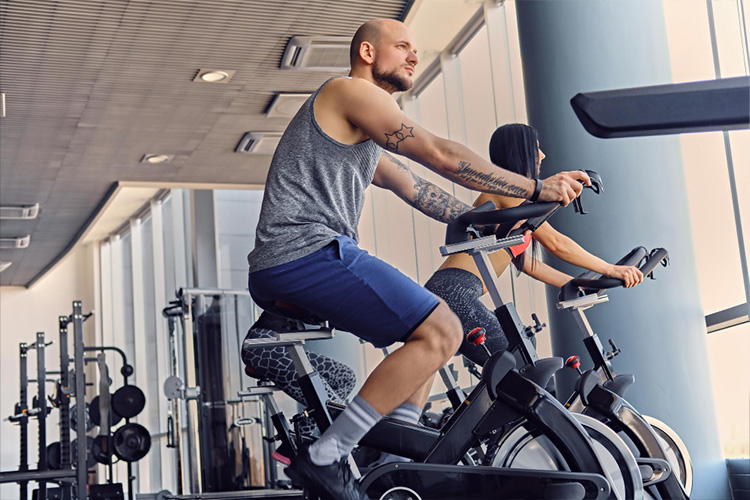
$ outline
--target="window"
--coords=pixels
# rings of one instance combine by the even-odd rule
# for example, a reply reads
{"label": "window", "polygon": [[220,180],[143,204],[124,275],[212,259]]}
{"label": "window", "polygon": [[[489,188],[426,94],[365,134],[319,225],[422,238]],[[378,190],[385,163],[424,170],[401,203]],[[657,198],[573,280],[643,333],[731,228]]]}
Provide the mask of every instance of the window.
{"label": "window", "polygon": [[216,227],[219,249],[220,271],[219,283],[221,288],[237,290],[247,290],[247,277],[248,273],[247,254],[254,248],[256,227],[263,195],[263,190],[216,190],[215,194],[216,214]]}
{"label": "window", "polygon": [[[706,315],[729,309],[748,302],[748,284],[743,276],[743,258],[746,271],[750,234],[750,173],[744,166],[750,164],[750,131],[743,130],[728,133],[716,132],[680,135],[701,301]],[[709,2],[664,2],[674,82],[682,82],[748,75],[748,41],[746,28],[750,22],[750,13],[745,7],[743,0],[728,2],[714,0]],[[738,357],[750,348],[750,324],[746,323],[708,334],[707,345],[721,442],[725,458],[750,457],[749,415],[746,396],[750,391],[750,373],[745,359]]]}

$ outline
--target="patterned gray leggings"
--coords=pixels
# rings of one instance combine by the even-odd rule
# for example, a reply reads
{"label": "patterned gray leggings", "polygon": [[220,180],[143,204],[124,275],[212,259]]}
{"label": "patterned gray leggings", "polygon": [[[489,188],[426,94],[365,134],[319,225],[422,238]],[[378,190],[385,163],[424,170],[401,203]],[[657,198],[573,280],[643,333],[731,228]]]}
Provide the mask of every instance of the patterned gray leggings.
{"label": "patterned gray leggings", "polygon": [[[284,392],[304,406],[308,405],[297,381],[297,374],[292,360],[284,347],[265,347],[252,349],[243,345],[241,356],[244,363],[251,367],[263,377],[273,382]],[[329,401],[345,404],[356,383],[356,373],[346,365],[326,356],[311,352],[307,352],[312,367],[320,373]],[[249,330],[245,339],[276,338],[276,332],[283,332],[303,330],[304,326],[297,321],[273,315],[264,311],[258,320]],[[306,435],[313,435],[317,428],[313,420],[308,418],[301,423],[300,432]]]}

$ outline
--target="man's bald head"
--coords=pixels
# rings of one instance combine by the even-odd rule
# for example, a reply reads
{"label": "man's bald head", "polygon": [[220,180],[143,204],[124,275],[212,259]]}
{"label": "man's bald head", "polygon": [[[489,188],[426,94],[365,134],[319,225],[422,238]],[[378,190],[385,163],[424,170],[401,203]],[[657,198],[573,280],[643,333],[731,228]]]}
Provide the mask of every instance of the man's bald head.
{"label": "man's bald head", "polygon": [[363,42],[368,42],[374,46],[377,47],[381,39],[383,31],[395,25],[402,25],[399,21],[388,19],[373,19],[362,24],[358,29],[355,34],[350,47],[350,64],[353,66],[358,56],[360,47]]}

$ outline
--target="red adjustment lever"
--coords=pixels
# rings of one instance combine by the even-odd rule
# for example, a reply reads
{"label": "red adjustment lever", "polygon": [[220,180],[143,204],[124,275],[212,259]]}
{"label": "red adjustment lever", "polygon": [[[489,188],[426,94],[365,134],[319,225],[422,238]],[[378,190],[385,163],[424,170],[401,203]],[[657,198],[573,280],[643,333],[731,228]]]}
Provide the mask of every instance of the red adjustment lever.
{"label": "red adjustment lever", "polygon": [[486,336],[486,330],[481,327],[477,327],[470,331],[466,336],[467,340],[472,343],[477,347],[481,346],[487,354],[490,358],[492,354],[489,350],[485,344]]}
{"label": "red adjustment lever", "polygon": [[477,327],[470,331],[467,335],[467,340],[471,342],[476,346],[483,345],[486,339],[486,330],[481,327]]}
{"label": "red adjustment lever", "polygon": [[573,355],[568,358],[565,363],[565,366],[577,370],[580,374],[581,372],[580,367],[581,365],[579,356],[575,355]]}

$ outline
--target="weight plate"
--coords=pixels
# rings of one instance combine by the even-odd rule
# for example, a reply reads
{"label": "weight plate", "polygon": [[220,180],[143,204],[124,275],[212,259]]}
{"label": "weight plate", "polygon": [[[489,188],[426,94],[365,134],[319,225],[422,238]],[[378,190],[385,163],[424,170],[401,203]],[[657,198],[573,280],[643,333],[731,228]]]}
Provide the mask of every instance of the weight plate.
{"label": "weight plate", "polygon": [[48,469],[53,470],[59,470],[61,467],[61,443],[58,441],[49,444],[46,449],[47,463]]}
{"label": "weight plate", "polygon": [[[89,415],[92,422],[94,426],[101,426],[101,419],[99,403],[99,396],[96,396],[91,402],[89,406]],[[118,424],[122,420],[122,416],[117,413],[113,409],[110,404],[110,411],[111,421],[110,428]]]}
{"label": "weight plate", "polygon": [[139,414],[144,409],[146,400],[144,394],[137,386],[131,385],[125,385],[119,389],[112,395],[111,404],[115,412],[125,418],[132,418]]}
{"label": "weight plate", "polygon": [[[94,441],[94,437],[90,436],[86,436],[86,448],[87,452],[86,459],[86,468],[89,469],[93,468],[97,463],[92,454],[92,449]],[[77,438],[71,442],[71,454],[72,466],[77,469],[78,461],[78,455]]]}
{"label": "weight plate", "polygon": [[95,461],[107,465],[111,462],[112,452],[111,437],[104,435],[97,435],[94,439],[91,449],[91,453]]}
{"label": "weight plate", "polygon": [[117,429],[114,434],[112,441],[114,454],[123,461],[130,462],[134,462],[139,460],[147,454],[151,445],[151,440],[150,435],[146,428],[139,424],[135,423],[129,423]]}
{"label": "weight plate", "polygon": [[183,381],[179,377],[175,376],[170,376],[165,380],[163,385],[163,389],[165,396],[169,399],[175,399],[181,397],[181,392],[184,386]]}
{"label": "weight plate", "polygon": [[[76,432],[78,431],[77,424],[77,405],[73,404],[70,408],[69,416],[71,429]],[[91,420],[89,403],[85,403],[84,409],[85,419],[85,431],[88,432],[92,430],[95,426]]]}

